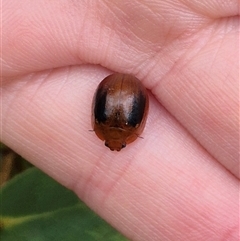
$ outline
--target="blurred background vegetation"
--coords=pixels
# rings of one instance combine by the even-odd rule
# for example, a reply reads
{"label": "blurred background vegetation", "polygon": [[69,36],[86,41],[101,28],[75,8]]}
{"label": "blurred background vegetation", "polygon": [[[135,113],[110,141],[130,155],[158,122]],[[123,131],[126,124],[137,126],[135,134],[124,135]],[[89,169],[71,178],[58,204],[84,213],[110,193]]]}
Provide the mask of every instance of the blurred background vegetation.
{"label": "blurred background vegetation", "polygon": [[13,177],[17,174],[20,173],[29,168],[33,166],[32,165],[21,157],[21,156],[16,153],[6,146],[4,144],[0,143],[0,178],[1,176],[0,183],[1,187],[7,181]]}

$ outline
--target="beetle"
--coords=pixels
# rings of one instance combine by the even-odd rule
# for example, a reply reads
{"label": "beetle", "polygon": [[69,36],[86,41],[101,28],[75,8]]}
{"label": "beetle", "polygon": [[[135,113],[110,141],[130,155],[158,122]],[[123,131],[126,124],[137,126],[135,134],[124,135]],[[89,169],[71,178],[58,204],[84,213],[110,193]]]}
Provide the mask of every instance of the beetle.
{"label": "beetle", "polygon": [[101,140],[105,141],[105,145],[113,151],[119,151],[127,145],[137,139],[144,129],[148,113],[149,105],[149,99],[147,91],[139,79],[133,76],[128,74],[114,73],[103,79],[98,86],[93,98],[92,109],[92,127],[96,134]]}

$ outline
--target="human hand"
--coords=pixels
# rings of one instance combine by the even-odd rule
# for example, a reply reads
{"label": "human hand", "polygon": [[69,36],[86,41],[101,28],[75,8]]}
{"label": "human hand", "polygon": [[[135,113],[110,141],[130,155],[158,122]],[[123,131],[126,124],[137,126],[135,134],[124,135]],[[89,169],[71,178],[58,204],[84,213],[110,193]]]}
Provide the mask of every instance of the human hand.
{"label": "human hand", "polygon": [[[2,130],[1,141],[74,192],[101,216],[132,240],[238,240],[239,210],[238,191],[239,179],[239,131],[238,127],[239,95],[238,77],[239,65],[238,53],[239,17],[237,0],[228,1],[228,6],[216,0],[210,1],[183,0],[178,1],[25,1],[8,0],[3,2],[2,71],[3,80],[1,89],[2,109]],[[111,152],[91,131],[91,103],[94,92],[98,84],[104,77],[112,72],[129,73],[141,79],[150,92],[150,111],[143,137],[119,152]]]}

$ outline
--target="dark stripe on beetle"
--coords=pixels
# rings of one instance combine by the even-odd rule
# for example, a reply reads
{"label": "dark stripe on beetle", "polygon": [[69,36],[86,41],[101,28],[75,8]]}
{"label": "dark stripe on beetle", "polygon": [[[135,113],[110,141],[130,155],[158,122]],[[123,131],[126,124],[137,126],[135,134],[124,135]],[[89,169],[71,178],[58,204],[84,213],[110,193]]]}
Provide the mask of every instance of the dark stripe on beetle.
{"label": "dark stripe on beetle", "polygon": [[106,99],[108,93],[107,90],[97,90],[96,94],[95,103],[94,111],[95,119],[100,123],[106,122],[107,118],[105,111]]}
{"label": "dark stripe on beetle", "polygon": [[140,91],[138,95],[134,95],[133,103],[131,112],[129,114],[127,119],[128,125],[135,127],[136,125],[141,123],[143,118],[144,113],[146,104],[146,99],[144,94]]}

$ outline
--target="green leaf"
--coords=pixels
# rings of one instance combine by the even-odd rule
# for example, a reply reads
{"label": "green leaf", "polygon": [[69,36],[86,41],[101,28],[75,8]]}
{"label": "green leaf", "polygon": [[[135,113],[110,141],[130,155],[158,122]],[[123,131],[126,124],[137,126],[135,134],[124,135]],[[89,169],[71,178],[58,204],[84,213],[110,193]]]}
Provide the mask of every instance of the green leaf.
{"label": "green leaf", "polygon": [[111,241],[127,241],[127,239],[120,234],[92,211],[82,202],[78,198],[74,193],[62,186],[40,171],[35,168],[31,168],[26,171],[18,175],[10,181],[1,189],[0,194],[1,205],[0,216],[0,237],[1,241],[49,241],[71,240],[84,241]]}

